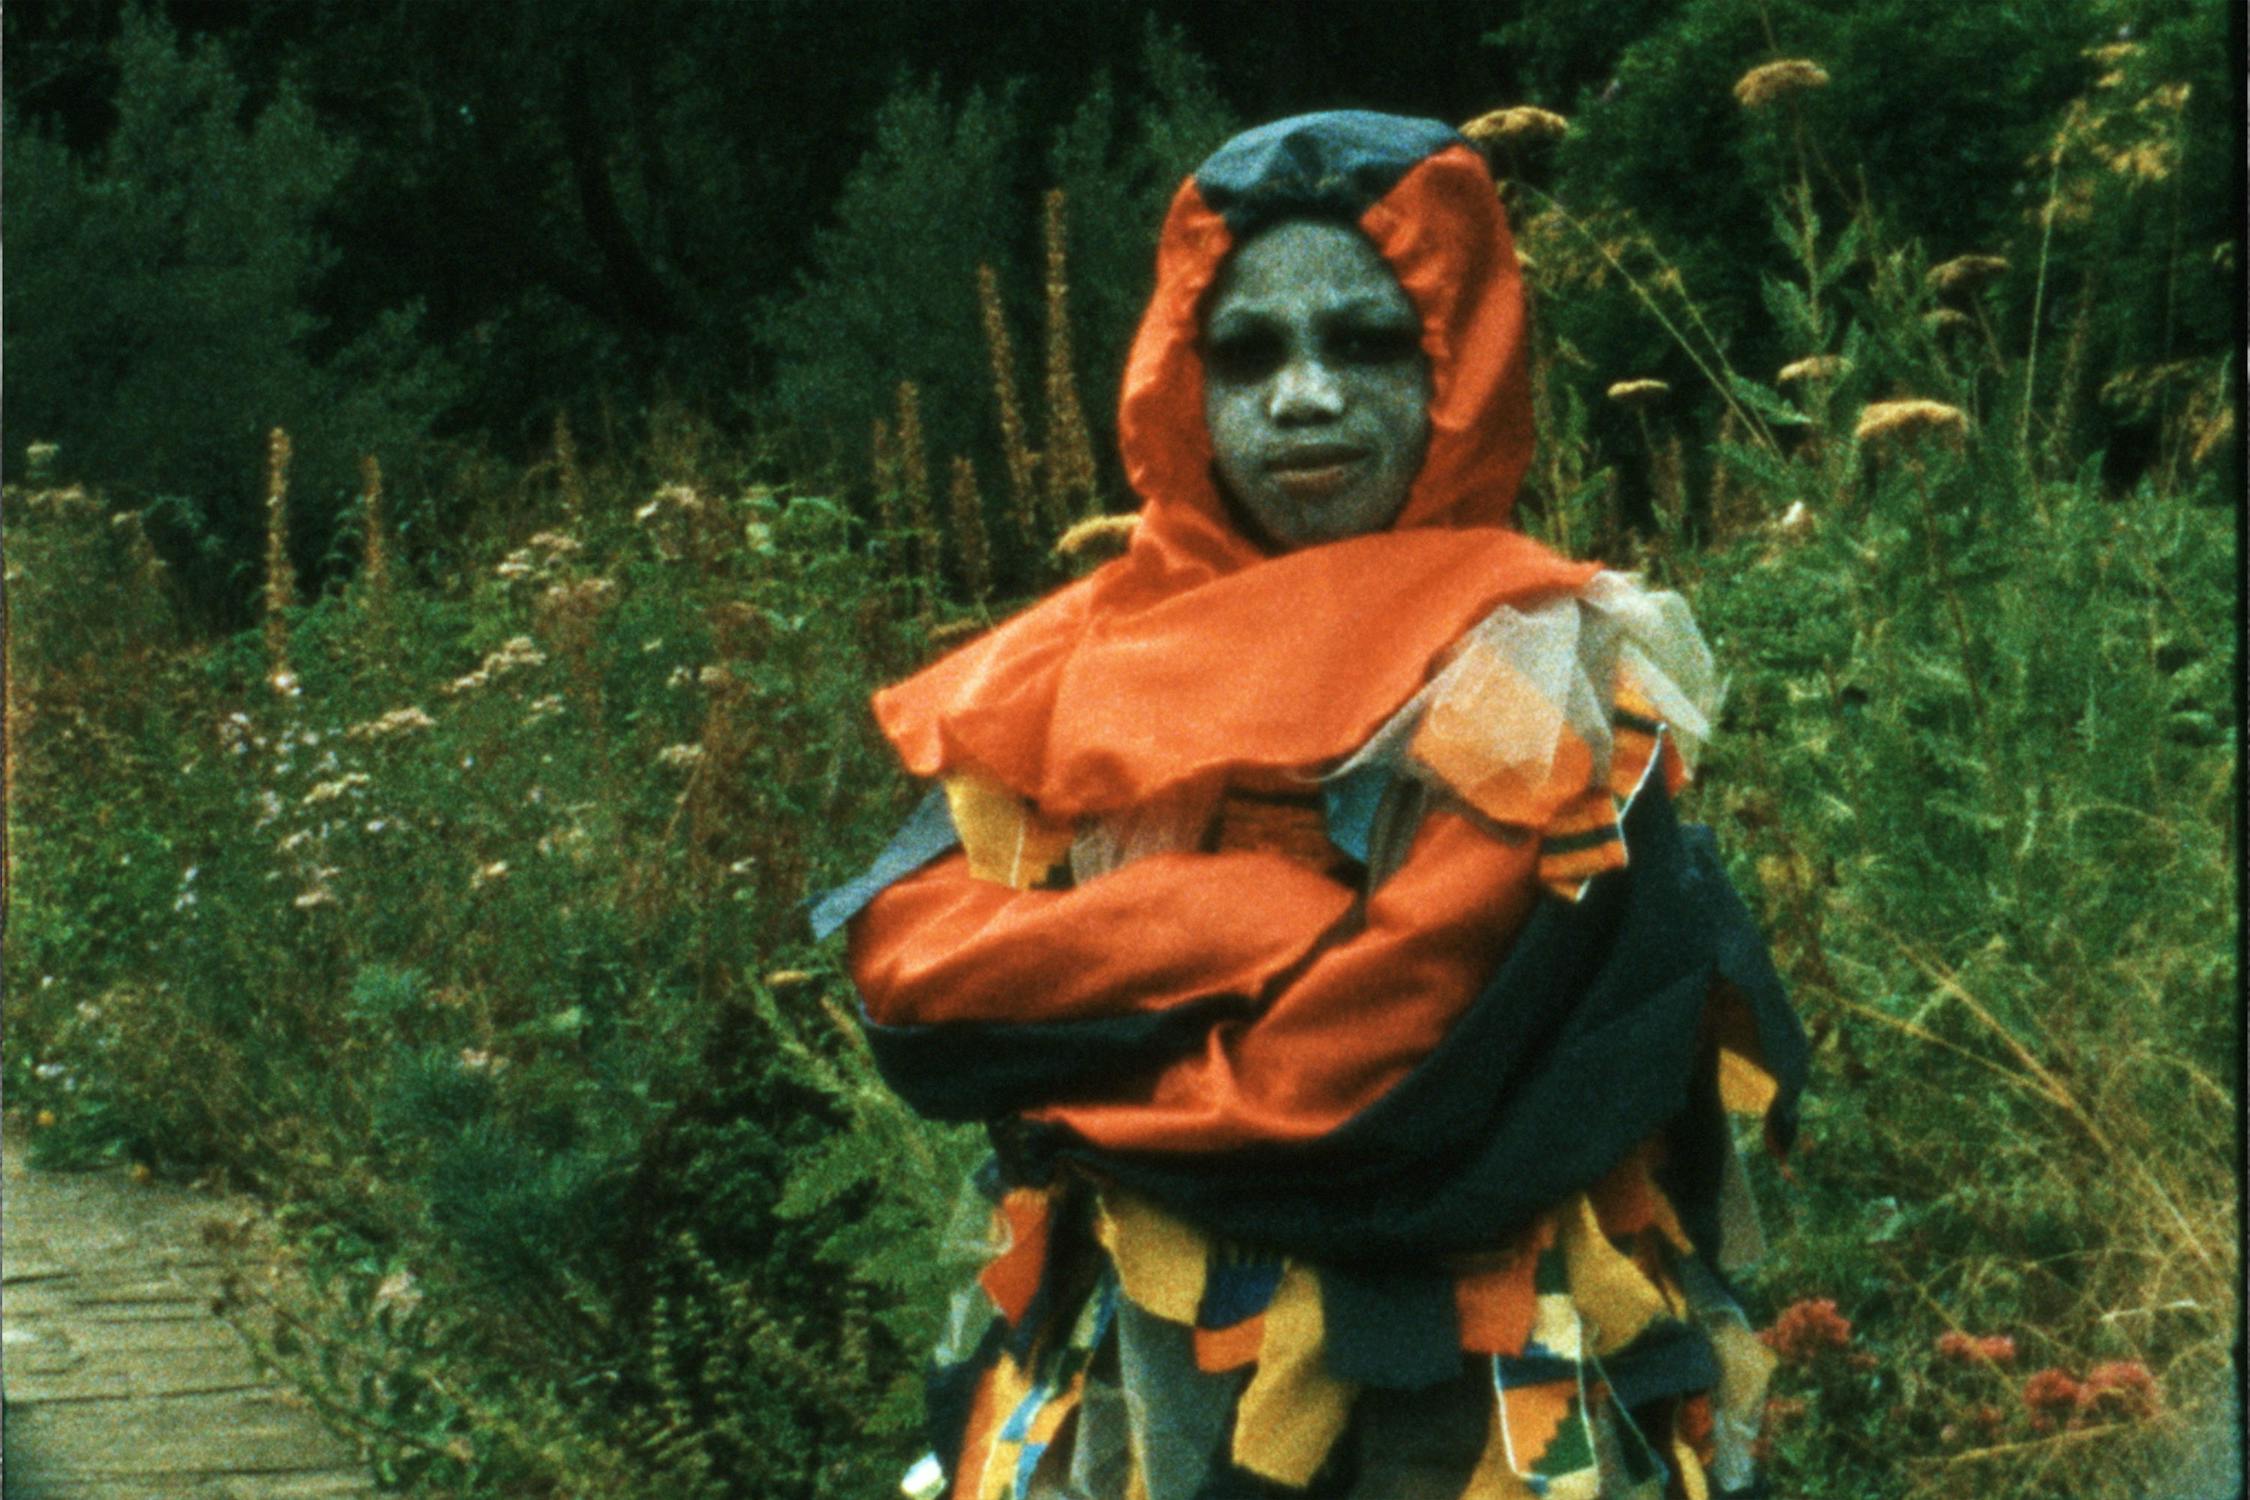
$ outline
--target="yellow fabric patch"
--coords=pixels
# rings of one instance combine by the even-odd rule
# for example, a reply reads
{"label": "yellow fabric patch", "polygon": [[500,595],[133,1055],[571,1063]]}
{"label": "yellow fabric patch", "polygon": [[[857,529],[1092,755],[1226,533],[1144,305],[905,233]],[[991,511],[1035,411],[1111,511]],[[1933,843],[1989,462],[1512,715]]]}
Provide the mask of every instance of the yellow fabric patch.
{"label": "yellow fabric patch", "polygon": [[1297,1489],[1309,1485],[1346,1425],[1356,1388],[1329,1375],[1323,1362],[1323,1326],[1318,1279],[1305,1267],[1290,1263],[1264,1316],[1265,1334],[1256,1371],[1241,1395],[1232,1440],[1233,1462],[1260,1476]]}
{"label": "yellow fabric patch", "polygon": [[1590,1201],[1581,1194],[1574,1199],[1562,1228],[1562,1244],[1571,1299],[1593,1332],[1594,1353],[1605,1356],[1627,1344],[1667,1308],[1665,1294],[1632,1259],[1617,1250],[1600,1229]]}
{"label": "yellow fabric patch", "polygon": [[1672,1464],[1680,1479],[1685,1500],[1709,1500],[1708,1484],[1702,1465],[1688,1444],[1676,1437],[1670,1445]]}
{"label": "yellow fabric patch", "polygon": [[1142,1309],[1169,1322],[1193,1326],[1204,1293],[1208,1252],[1207,1242],[1196,1230],[1136,1195],[1112,1188],[1101,1193],[1096,1230],[1116,1269],[1123,1295]]}
{"label": "yellow fabric patch", "polygon": [[1741,1322],[1727,1320],[1705,1323],[1721,1373],[1719,1384],[1712,1394],[1714,1408],[1718,1413],[1755,1419],[1761,1413],[1770,1376],[1776,1364],[1776,1356]]}
{"label": "yellow fabric patch", "polygon": [[1463,1492],[1463,1500],[1533,1500],[1536,1494],[1524,1477],[1520,1476],[1509,1463],[1503,1415],[1495,1409],[1486,1444]]}
{"label": "yellow fabric patch", "polygon": [[954,826],[960,837],[972,876],[1023,890],[1035,885],[1068,856],[1073,837],[1072,829],[1043,820],[1022,798],[996,780],[980,772],[968,771],[945,777],[943,786]]}
{"label": "yellow fabric patch", "polygon": [[981,1500],[989,1494],[1003,1493],[1013,1470],[1007,1462],[995,1463],[1000,1427],[1032,1389],[1028,1374],[1011,1358],[1003,1355],[989,1372],[977,1394],[964,1445],[958,1461],[958,1470],[951,1494]]}
{"label": "yellow fabric patch", "polygon": [[1763,1116],[1771,1107],[1778,1093],[1777,1083],[1765,1070],[1732,1048],[1721,1047],[1718,1056],[1718,1070],[1721,1099],[1725,1108],[1732,1113]]}

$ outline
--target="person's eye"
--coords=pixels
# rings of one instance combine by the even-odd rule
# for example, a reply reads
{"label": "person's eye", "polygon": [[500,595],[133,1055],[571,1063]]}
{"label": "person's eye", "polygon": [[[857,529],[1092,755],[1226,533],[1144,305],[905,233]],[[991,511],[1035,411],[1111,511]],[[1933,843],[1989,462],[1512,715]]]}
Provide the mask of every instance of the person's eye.
{"label": "person's eye", "polygon": [[1419,331],[1404,325],[1370,325],[1350,326],[1338,332],[1334,345],[1336,356],[1344,362],[1362,365],[1386,365],[1410,361],[1420,353]]}
{"label": "person's eye", "polygon": [[1282,361],[1282,342],[1269,330],[1242,329],[1223,332],[1207,340],[1203,351],[1209,375],[1222,381],[1240,383],[1256,381],[1271,373]]}

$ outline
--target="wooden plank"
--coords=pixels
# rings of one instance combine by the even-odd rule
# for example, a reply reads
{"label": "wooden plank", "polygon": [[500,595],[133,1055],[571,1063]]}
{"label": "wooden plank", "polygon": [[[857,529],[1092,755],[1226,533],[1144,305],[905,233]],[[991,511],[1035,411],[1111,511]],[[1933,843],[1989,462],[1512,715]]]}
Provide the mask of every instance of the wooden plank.
{"label": "wooden plank", "polygon": [[122,1175],[30,1172],[21,1159],[19,1130],[0,1132],[0,1296],[0,1387],[8,1500],[364,1500],[374,1489],[352,1446],[259,1376],[234,1329],[211,1310],[219,1291],[220,1262],[205,1230],[239,1220],[247,1207],[175,1187],[133,1184]]}

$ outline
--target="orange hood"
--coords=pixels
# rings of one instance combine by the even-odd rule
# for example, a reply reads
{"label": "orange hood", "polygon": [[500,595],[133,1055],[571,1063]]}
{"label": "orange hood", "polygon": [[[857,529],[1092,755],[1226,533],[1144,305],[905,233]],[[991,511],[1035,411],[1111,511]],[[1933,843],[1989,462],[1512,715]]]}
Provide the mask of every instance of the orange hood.
{"label": "orange hood", "polygon": [[[1526,316],[1518,267],[1491,177],[1476,150],[1441,123],[1346,110],[1295,117],[1242,134],[1215,152],[1175,195],[1159,240],[1157,285],[1131,348],[1118,417],[1126,476],[1143,503],[1128,553],[873,699],[878,721],[909,769],[921,777],[981,770],[1060,819],[1120,811],[1191,784],[1223,782],[1245,771],[1321,773],[1352,752],[1426,680],[1438,656],[1485,613],[1580,587],[1596,568],[1564,559],[1506,527],[1532,445]],[[1233,526],[1213,476],[1199,343],[1201,302],[1231,249],[1274,222],[1307,217],[1355,223],[1391,268],[1419,314],[1433,381],[1428,451],[1397,522],[1384,532],[1272,556]]]}

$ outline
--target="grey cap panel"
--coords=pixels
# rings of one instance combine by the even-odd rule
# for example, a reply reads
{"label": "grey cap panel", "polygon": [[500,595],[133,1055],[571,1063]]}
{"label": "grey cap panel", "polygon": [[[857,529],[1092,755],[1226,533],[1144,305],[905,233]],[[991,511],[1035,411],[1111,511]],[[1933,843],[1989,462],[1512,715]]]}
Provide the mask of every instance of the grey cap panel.
{"label": "grey cap panel", "polygon": [[1250,130],[1233,138],[1210,156],[1194,176],[1204,202],[1223,218],[1238,241],[1281,219],[1307,217],[1354,222],[1421,161],[1464,138],[1440,121],[1355,110],[1298,115]]}

